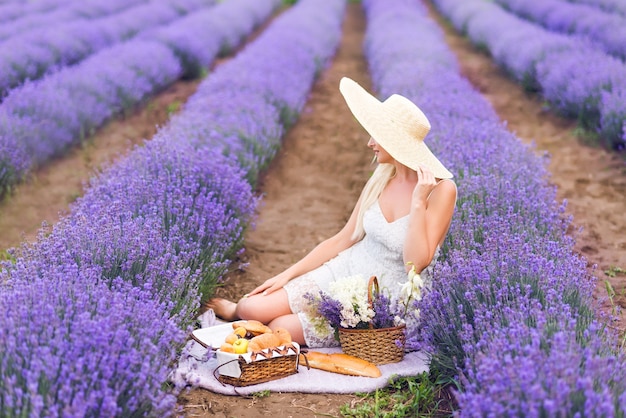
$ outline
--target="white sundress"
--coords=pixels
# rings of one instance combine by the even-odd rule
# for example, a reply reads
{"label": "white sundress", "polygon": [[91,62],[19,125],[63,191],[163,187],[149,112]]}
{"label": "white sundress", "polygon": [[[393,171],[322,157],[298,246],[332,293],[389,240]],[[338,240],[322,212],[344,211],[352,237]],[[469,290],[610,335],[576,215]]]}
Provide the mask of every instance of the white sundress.
{"label": "white sundress", "polygon": [[[287,293],[291,311],[297,314],[302,325],[305,341],[308,347],[326,347],[338,345],[330,325],[322,326],[322,321],[310,312],[310,303],[303,295],[307,293],[318,294],[319,290],[328,291],[330,283],[339,279],[359,274],[367,279],[375,274],[381,289],[386,289],[391,296],[398,296],[402,284],[408,279],[403,259],[403,248],[408,227],[409,214],[392,222],[386,220],[377,201],[364,213],[363,222],[365,235],[362,240],[314,270],[290,281],[284,287]],[[439,247],[429,266],[420,273],[422,279],[429,285],[431,271],[439,252]]]}

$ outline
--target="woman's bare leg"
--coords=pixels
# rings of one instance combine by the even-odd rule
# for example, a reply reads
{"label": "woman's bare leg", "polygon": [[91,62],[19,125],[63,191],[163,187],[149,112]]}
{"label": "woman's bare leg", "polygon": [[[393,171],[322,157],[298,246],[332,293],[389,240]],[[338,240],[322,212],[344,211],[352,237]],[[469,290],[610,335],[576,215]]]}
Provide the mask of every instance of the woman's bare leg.
{"label": "woman's bare leg", "polygon": [[227,321],[233,321],[239,319],[253,319],[258,320],[266,324],[278,317],[283,315],[287,315],[292,313],[290,309],[286,291],[282,288],[268,295],[257,294],[257,295],[243,297],[237,303],[221,298],[215,298],[208,300],[205,304],[206,307],[212,309],[217,317]]}
{"label": "woman's bare leg", "polygon": [[256,295],[242,298],[236,303],[225,299],[217,298],[212,299],[207,302],[206,306],[212,308],[217,316],[225,320],[233,321],[239,319],[254,319],[262,322],[266,324],[272,329],[280,327],[287,329],[291,335],[292,339],[302,345],[305,344],[302,326],[297,314],[292,313],[289,305],[286,290],[280,289],[268,295]]}
{"label": "woman's bare leg", "polygon": [[254,319],[267,324],[280,316],[292,314],[289,304],[287,294],[283,288],[267,295],[259,294],[242,298],[236,305],[235,314],[239,319]]}
{"label": "woman's bare leg", "polygon": [[233,321],[239,319],[236,315],[236,311],[237,303],[231,301],[226,299],[220,298],[212,298],[205,302],[205,307],[213,310],[216,316],[221,319],[225,321]]}

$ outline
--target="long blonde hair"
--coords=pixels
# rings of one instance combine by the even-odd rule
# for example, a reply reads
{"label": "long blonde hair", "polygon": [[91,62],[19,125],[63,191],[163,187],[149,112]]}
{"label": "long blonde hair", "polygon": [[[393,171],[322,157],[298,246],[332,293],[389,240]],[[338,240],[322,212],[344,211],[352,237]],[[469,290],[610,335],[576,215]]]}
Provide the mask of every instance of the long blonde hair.
{"label": "long blonde hair", "polygon": [[396,175],[396,168],[394,164],[379,163],[372,175],[365,185],[361,195],[361,203],[357,215],[357,221],[355,229],[353,233],[352,238],[358,241],[364,237],[365,233],[363,225],[363,219],[365,211],[376,201],[389,181]]}

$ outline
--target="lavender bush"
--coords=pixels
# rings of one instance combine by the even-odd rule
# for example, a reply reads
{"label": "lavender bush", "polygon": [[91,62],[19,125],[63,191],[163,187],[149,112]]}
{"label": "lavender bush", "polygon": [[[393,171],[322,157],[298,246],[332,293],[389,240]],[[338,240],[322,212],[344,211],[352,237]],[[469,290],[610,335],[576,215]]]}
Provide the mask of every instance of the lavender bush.
{"label": "lavender bush", "polygon": [[63,6],[72,0],[52,0],[33,2],[24,2],[16,0],[12,1],[5,1],[0,4],[0,22],[5,22],[12,21],[30,14],[49,12]]}
{"label": "lavender bush", "polygon": [[[65,24],[83,18],[92,19],[102,17],[108,14],[112,14],[141,3],[146,3],[148,0],[95,0],[87,2],[71,2],[57,1],[54,7],[47,10],[45,8],[38,12],[33,8],[31,13],[22,13],[14,19],[9,22],[4,22],[0,28],[0,40],[6,40],[16,35],[33,29]],[[40,2],[27,2],[25,5],[25,11],[29,11],[28,4],[36,4]]]}
{"label": "lavender bush", "polygon": [[[420,303],[422,328],[410,330],[409,347],[424,349],[431,353],[431,371],[458,382],[460,416],[572,416],[602,410],[602,416],[621,416],[626,408],[623,379],[625,359],[616,349],[614,335],[605,328],[604,320],[594,309],[592,298],[594,279],[587,274],[585,261],[573,251],[573,238],[566,234],[571,221],[563,216],[563,206],[555,203],[555,189],[547,183],[546,158],[523,144],[500,123],[494,111],[458,72],[458,67],[437,26],[427,18],[427,11],[422,5],[399,0],[386,2],[364,1],[368,19],[366,51],[374,84],[382,97],[399,92],[414,100],[429,116],[433,127],[427,139],[431,147],[455,175],[460,197],[451,227],[434,272],[433,288]],[[465,10],[476,13],[489,5],[474,6],[464,3]],[[422,39],[418,44],[407,40]]]}
{"label": "lavender bush", "polygon": [[164,304],[156,303],[145,290],[117,280],[112,289],[99,281],[98,269],[82,268],[69,259],[61,266],[33,260],[26,263],[18,262],[10,282],[2,286],[0,293],[0,307],[3,313],[0,323],[0,408],[4,416],[55,416],[86,417],[117,416],[169,416],[174,409],[175,397],[161,388],[176,354],[176,341],[181,341],[182,334],[176,323],[170,320]]}
{"label": "lavender bush", "polygon": [[496,2],[513,13],[521,17],[537,23],[549,30],[555,32],[571,34],[592,42],[593,45],[606,52],[622,59],[626,59],[626,44],[624,40],[626,36],[626,18],[622,16],[608,13],[591,6],[582,4],[573,4],[558,0],[532,0],[528,1],[514,0],[497,0]]}
{"label": "lavender bush", "polygon": [[[282,132],[300,110],[319,70],[330,58],[338,43],[345,1],[302,0],[272,23],[246,50],[229,62],[230,76],[235,81],[249,64],[262,69],[271,83],[245,88],[249,101],[239,89],[222,90],[214,97],[209,87],[200,88],[179,116],[152,139],[103,171],[90,182],[85,195],[72,205],[70,213],[51,229],[42,229],[37,241],[12,251],[13,261],[4,263],[0,272],[0,308],[7,312],[0,320],[0,405],[5,415],[59,416],[169,416],[175,414],[175,389],[167,386],[167,378],[193,319],[202,289],[211,292],[240,246],[244,228],[251,222],[257,201],[246,178],[271,158],[280,139],[268,135]],[[186,115],[206,100],[211,100],[213,111],[197,119]],[[285,95],[276,79],[285,71],[298,75],[283,79],[296,93]],[[277,49],[292,59],[272,60]],[[261,133],[259,146],[254,146],[254,134]],[[248,82],[262,81],[261,74]],[[210,85],[212,74],[202,84]]]}
{"label": "lavender bush", "polygon": [[[16,150],[6,157],[15,156],[19,158],[13,162],[3,159],[9,183],[0,185],[0,191],[9,191],[14,181],[20,181],[30,168],[64,152],[69,147],[91,134],[94,130],[111,117],[138,104],[147,97],[175,81],[184,74],[179,59],[168,45],[157,41],[137,39],[115,45],[98,52],[76,66],[68,67],[39,80],[27,83],[11,92],[0,106],[0,147]],[[276,1],[234,0],[210,9],[218,17],[232,16],[231,25],[241,30],[252,31],[253,25],[234,25],[234,16],[239,15],[244,22],[251,22],[251,16],[258,19],[257,24],[267,17]],[[222,26],[209,27],[203,31],[206,48],[201,52],[203,60],[197,59],[198,65],[207,65],[213,59],[224,42],[232,40],[233,28],[222,31]],[[185,26],[177,28],[186,32],[169,32],[180,40],[181,48],[185,48],[184,42],[197,26]],[[28,156],[29,160],[24,164],[23,156]],[[239,40],[245,33],[239,31]]]}
{"label": "lavender bush", "polygon": [[279,147],[282,133],[294,123],[304,104],[315,79],[334,51],[340,36],[340,24],[345,4],[344,0],[332,0],[322,7],[310,1],[300,1],[297,7],[289,10],[290,19],[277,19],[273,24],[274,30],[263,32],[251,46],[244,49],[232,60],[221,65],[198,88],[198,92],[188,100],[183,113],[174,117],[166,129],[184,133],[185,138],[197,146],[220,147],[225,155],[234,156],[247,171],[247,179],[254,185],[259,172],[267,166]]}
{"label": "lavender bush", "polygon": [[31,164],[39,164],[63,152],[70,146],[89,135],[93,130],[115,114],[138,103],[149,95],[170,84],[181,76],[180,63],[169,49],[155,42],[130,41],[97,53],[75,67],[69,67],[38,81],[27,83],[7,96],[0,106],[0,132],[11,140],[15,148],[24,150],[31,159]]}
{"label": "lavender bush", "polygon": [[227,54],[240,44],[245,36],[249,34],[275,10],[280,4],[280,0],[253,1],[249,0],[231,0],[220,4],[211,9],[207,9],[192,13],[167,25],[146,29],[137,34],[139,39],[155,40],[163,43],[175,52],[181,63],[186,77],[198,77],[209,68],[216,56]]}
{"label": "lavender bush", "polygon": [[597,8],[606,12],[611,13],[619,14],[626,17],[626,5],[620,0],[567,0],[571,3],[588,5]]}
{"label": "lavender bush", "polygon": [[169,0],[155,4],[151,3],[139,5],[117,13],[96,19],[78,19],[64,25],[53,25],[26,32],[19,36],[14,36],[0,44],[0,97],[4,96],[8,91],[27,80],[35,80],[55,69],[78,63],[89,56],[105,48],[129,39],[142,30],[152,27],[166,24],[195,9],[212,4],[207,0]]}
{"label": "lavender bush", "polygon": [[496,61],[527,87],[536,89],[560,112],[567,116],[577,118],[582,127],[599,135],[601,142],[614,149],[621,150],[625,145],[622,139],[622,121],[616,121],[615,115],[625,116],[626,104],[622,103],[621,108],[616,111],[614,102],[606,103],[602,96],[606,92],[622,96],[626,90],[626,64],[620,60],[597,50],[589,43],[563,34],[553,33],[523,20],[505,11],[494,3],[475,0],[464,2],[462,8],[453,0],[435,0],[435,4],[442,14],[450,19],[456,28],[466,34],[476,44],[487,49]]}

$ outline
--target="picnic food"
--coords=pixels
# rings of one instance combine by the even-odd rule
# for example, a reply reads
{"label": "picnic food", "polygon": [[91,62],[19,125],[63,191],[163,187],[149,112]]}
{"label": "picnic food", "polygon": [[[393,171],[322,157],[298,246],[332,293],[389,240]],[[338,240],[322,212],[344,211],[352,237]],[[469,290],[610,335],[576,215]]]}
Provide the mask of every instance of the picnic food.
{"label": "picnic food", "polygon": [[238,339],[244,338],[248,335],[248,331],[243,327],[238,327],[230,334],[225,338],[225,342],[230,344],[234,344]]}
{"label": "picnic food", "polygon": [[331,372],[349,375],[369,377],[381,377],[381,370],[374,364],[368,361],[343,353],[334,353],[330,354],[320,352],[310,351],[306,354],[300,354],[300,362],[303,364],[308,364],[310,367]]}
{"label": "picnic food", "polygon": [[234,349],[234,353],[237,354],[243,354],[247,352],[248,350],[249,343],[247,339],[245,338],[239,338],[232,344]]}
{"label": "picnic food", "polygon": [[245,329],[246,331],[254,336],[270,332],[273,332],[268,326],[256,320],[240,320],[232,323],[233,330],[236,330],[241,327]]}
{"label": "picnic food", "polygon": [[235,329],[233,333],[243,338],[246,337],[246,336],[248,332],[245,327],[239,327]]}
{"label": "picnic food", "polygon": [[226,336],[224,342],[220,348],[221,351],[238,354],[242,354],[248,352],[258,352],[268,349],[274,349],[278,347],[292,347],[292,339],[288,330],[278,327],[274,330],[258,321],[250,320],[246,321],[237,321],[232,324],[234,331]]}
{"label": "picnic food", "polygon": [[224,352],[234,353],[234,348],[232,344],[230,343],[225,342],[220,346],[220,350]]}
{"label": "picnic food", "polygon": [[273,330],[273,333],[277,335],[280,339],[281,345],[284,345],[292,343],[292,340],[291,335],[287,329],[280,327],[278,327]]}
{"label": "picnic food", "polygon": [[265,333],[254,337],[250,340],[249,347],[252,351],[259,351],[264,349],[276,347],[281,345],[281,341],[278,335],[277,335],[272,332]]}

